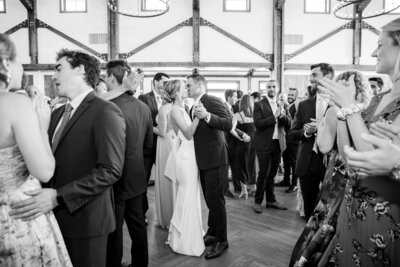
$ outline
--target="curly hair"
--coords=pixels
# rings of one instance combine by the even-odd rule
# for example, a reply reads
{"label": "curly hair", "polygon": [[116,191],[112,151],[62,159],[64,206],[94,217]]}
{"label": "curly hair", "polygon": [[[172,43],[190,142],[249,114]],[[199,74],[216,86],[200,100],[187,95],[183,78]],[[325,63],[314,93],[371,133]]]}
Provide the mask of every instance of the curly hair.
{"label": "curly hair", "polygon": [[162,89],[161,95],[164,101],[168,103],[173,103],[175,100],[177,91],[181,89],[181,80],[169,80],[164,86],[163,91]]}
{"label": "curly hair", "polygon": [[93,88],[96,88],[100,75],[100,62],[94,57],[90,55],[80,51],[74,51],[66,49],[62,49],[57,54],[56,61],[60,60],[61,58],[66,57],[67,62],[69,62],[72,68],[76,68],[80,65],[83,65],[85,70],[85,80],[87,84]]}
{"label": "curly hair", "polygon": [[372,97],[372,91],[369,83],[367,78],[360,72],[355,70],[352,70],[344,72],[337,76],[335,80],[336,82],[342,80],[348,81],[350,77],[350,76],[354,75],[354,80],[356,91],[354,96],[356,101],[358,102],[365,105],[365,107],[367,107]]}

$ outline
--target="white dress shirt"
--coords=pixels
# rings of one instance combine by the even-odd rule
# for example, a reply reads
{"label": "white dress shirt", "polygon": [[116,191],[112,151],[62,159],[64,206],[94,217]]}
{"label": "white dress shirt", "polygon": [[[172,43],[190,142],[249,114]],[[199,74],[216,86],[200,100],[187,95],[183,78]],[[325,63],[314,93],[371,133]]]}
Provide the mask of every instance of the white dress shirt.
{"label": "white dress shirt", "polygon": [[[93,91],[93,89],[89,89],[85,91],[78,95],[73,99],[69,102],[67,104],[69,103],[72,107],[73,108],[71,112],[70,119],[72,118],[75,112],[86,96]],[[62,118],[58,123],[56,128],[54,132],[55,134],[56,133],[58,129],[61,125],[62,121]],[[54,141],[54,134],[52,138],[52,141]]]}
{"label": "white dress shirt", "polygon": [[[276,99],[274,98],[267,97],[268,100],[272,110],[274,118],[278,107],[277,104]],[[278,122],[277,118],[275,118],[276,120],[275,126],[274,128],[273,139],[278,139]]]}

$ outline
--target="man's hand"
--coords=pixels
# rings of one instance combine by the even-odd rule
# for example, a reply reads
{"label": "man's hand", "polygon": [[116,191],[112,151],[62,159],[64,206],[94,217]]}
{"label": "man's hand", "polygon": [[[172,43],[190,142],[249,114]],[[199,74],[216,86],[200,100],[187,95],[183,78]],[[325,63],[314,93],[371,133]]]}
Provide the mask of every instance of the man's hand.
{"label": "man's hand", "polygon": [[209,113],[208,112],[205,108],[201,102],[195,107],[194,111],[194,115],[200,119],[206,119]]}
{"label": "man's hand", "polygon": [[371,151],[361,152],[356,151],[348,146],[345,146],[344,150],[346,157],[348,165],[358,173],[362,175],[386,175],[390,173],[394,167],[400,160],[400,148],[386,140],[377,137],[369,134],[362,134],[361,137],[368,143],[372,145],[377,148]]}
{"label": "man's hand", "polygon": [[246,134],[245,133],[242,137],[242,141],[246,143],[250,142],[251,140],[250,136]]}
{"label": "man's hand", "polygon": [[304,131],[309,135],[311,135],[317,132],[317,123],[315,119],[311,119],[311,122],[310,123],[306,123],[303,127]]}
{"label": "man's hand", "polygon": [[55,189],[51,189],[45,188],[47,189],[39,189],[25,192],[26,195],[32,196],[31,198],[18,202],[11,204],[11,212],[8,214],[15,219],[30,220],[35,218],[50,211],[55,208],[58,204],[56,199],[57,193]]}

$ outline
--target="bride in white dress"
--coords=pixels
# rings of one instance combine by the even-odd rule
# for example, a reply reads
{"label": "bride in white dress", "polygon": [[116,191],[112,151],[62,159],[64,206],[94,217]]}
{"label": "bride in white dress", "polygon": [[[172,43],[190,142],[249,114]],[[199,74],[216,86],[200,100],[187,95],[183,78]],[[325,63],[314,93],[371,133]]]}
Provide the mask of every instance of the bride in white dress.
{"label": "bride in white dress", "polygon": [[192,256],[201,256],[205,249],[203,237],[201,210],[199,173],[195,156],[193,137],[199,122],[198,118],[194,118],[193,123],[183,107],[183,99],[187,97],[187,90],[184,82],[179,80],[171,80],[164,87],[164,96],[169,102],[173,102],[170,115],[175,133],[172,143],[172,148],[167,163],[165,174],[167,177],[177,184],[177,192],[173,214],[169,229],[168,243],[173,251],[177,253]]}

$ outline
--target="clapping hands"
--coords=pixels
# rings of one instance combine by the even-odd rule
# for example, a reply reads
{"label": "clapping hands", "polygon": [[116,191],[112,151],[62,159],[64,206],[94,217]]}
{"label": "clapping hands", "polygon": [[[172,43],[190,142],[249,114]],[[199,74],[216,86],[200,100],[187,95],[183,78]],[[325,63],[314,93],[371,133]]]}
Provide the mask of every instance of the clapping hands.
{"label": "clapping hands", "polygon": [[311,118],[311,122],[307,123],[303,126],[304,131],[309,135],[315,134],[317,131],[318,126],[317,121],[316,119]]}
{"label": "clapping hands", "polygon": [[123,83],[124,87],[130,91],[135,92],[136,92],[136,89],[144,79],[144,73],[142,72],[138,73],[132,72],[123,80]]}

